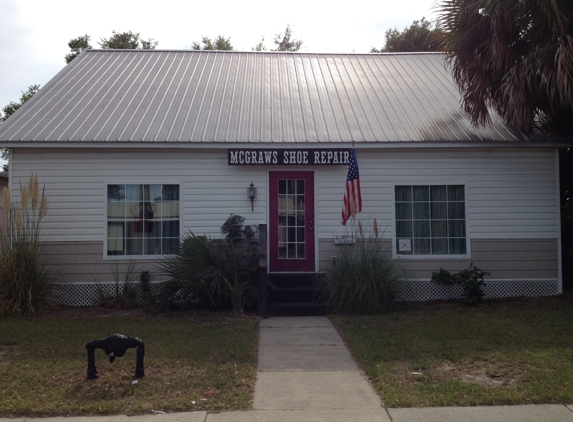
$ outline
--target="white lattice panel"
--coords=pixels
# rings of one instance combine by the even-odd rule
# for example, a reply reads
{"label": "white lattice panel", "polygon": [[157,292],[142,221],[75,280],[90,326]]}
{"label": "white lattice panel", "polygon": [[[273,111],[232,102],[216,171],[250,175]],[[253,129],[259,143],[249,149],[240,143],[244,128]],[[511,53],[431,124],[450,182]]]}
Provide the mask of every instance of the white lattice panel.
{"label": "white lattice panel", "polygon": [[[509,297],[526,296],[534,297],[558,295],[558,280],[486,280],[486,285],[484,289],[486,299]],[[454,299],[461,298],[462,290],[460,286],[445,286],[430,281],[420,280],[411,280],[403,283],[398,297],[400,301],[424,301],[446,299]]]}
{"label": "white lattice panel", "polygon": [[[508,297],[525,296],[536,297],[558,295],[558,280],[491,280],[486,282],[485,290],[485,299]],[[113,283],[55,284],[55,302],[60,305],[77,306],[92,306],[96,304],[99,291],[110,295],[114,295],[116,291],[116,285]],[[423,280],[411,280],[403,283],[398,297],[399,301],[423,301],[453,299],[461,298],[462,290],[460,286],[446,286]],[[153,293],[161,285],[152,283],[150,286]],[[135,284],[135,288],[140,288],[140,284]],[[141,298],[141,292],[138,296]]]}
{"label": "white lattice panel", "polygon": [[[82,284],[67,283],[65,284],[54,284],[54,302],[59,305],[76,306],[80,307],[87,306],[93,306],[97,304],[98,295],[102,293],[113,296],[116,294],[117,288],[121,292],[123,288],[122,284],[118,286],[114,283],[92,283]],[[138,302],[143,303],[141,287],[137,282],[132,286],[137,289],[138,297]],[[154,284],[151,282],[150,287],[152,293],[156,292],[160,285],[159,283]]]}

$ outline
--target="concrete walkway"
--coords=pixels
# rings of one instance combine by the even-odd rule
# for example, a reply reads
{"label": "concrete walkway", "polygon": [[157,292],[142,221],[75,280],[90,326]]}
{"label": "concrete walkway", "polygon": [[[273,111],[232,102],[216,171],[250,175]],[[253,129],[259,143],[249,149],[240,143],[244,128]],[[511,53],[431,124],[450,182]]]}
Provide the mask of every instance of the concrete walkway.
{"label": "concrete walkway", "polygon": [[260,321],[259,369],[254,396],[253,410],[210,414],[203,412],[192,412],[136,416],[48,418],[37,419],[31,418],[0,419],[0,422],[250,422],[345,422],[349,421],[372,422],[565,422],[573,422],[573,406],[549,405],[391,409],[383,409],[379,398],[364,376],[360,372],[350,353],[330,321],[324,317],[276,317]]}

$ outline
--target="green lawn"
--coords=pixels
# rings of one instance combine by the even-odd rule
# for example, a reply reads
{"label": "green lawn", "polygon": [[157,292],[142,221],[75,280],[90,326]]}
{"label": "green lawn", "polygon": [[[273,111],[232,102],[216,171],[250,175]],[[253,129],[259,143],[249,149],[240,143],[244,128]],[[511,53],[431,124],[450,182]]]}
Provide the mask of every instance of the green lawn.
{"label": "green lawn", "polygon": [[[0,417],[111,414],[140,414],[160,410],[165,412],[199,410],[217,411],[247,409],[251,407],[257,368],[258,317],[237,317],[226,314],[196,312],[152,315],[137,311],[101,311],[96,309],[58,311],[45,316],[0,318]],[[98,348],[95,352],[96,364],[100,377],[96,380],[86,380],[87,354],[85,343],[115,333],[138,337],[145,342],[145,376],[133,385],[137,350],[129,349],[125,356],[110,364],[104,352]]]}
{"label": "green lawn", "polygon": [[488,301],[474,308],[451,302],[404,305],[402,310],[389,314],[374,316],[337,316],[332,319],[361,367],[366,373],[387,407],[458,406],[545,403],[573,403],[573,297]]}

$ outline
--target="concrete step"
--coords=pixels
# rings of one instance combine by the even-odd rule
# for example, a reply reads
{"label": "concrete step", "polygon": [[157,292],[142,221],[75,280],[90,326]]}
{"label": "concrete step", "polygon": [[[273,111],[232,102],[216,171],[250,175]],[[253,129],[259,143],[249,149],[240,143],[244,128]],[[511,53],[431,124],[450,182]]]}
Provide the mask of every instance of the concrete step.
{"label": "concrete step", "polygon": [[282,287],[275,289],[269,289],[268,292],[269,296],[268,301],[273,303],[296,302],[312,302],[316,301],[317,293],[315,287]]}
{"label": "concrete step", "polygon": [[275,302],[269,302],[267,306],[267,315],[272,316],[321,316],[326,314],[326,309],[323,304],[316,302],[283,302],[279,303]]}

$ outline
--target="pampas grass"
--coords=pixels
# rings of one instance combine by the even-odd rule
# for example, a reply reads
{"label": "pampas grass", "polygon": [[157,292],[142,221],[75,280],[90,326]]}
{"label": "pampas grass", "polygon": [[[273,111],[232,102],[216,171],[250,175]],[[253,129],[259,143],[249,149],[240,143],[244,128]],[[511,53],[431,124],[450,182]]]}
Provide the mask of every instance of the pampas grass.
{"label": "pampas grass", "polygon": [[51,277],[45,265],[41,262],[39,236],[42,221],[47,212],[48,205],[43,188],[40,192],[37,176],[32,173],[28,185],[21,187],[20,203],[14,203],[9,187],[4,188],[3,203],[6,214],[5,230],[0,230],[0,315],[9,315],[32,314],[50,305],[52,296],[51,285]]}
{"label": "pampas grass", "polygon": [[326,277],[318,278],[317,281],[320,299],[324,302],[329,312],[340,313],[375,314],[391,310],[394,306],[399,282],[405,278],[404,271],[398,263],[392,260],[390,242],[383,241],[376,219],[373,219],[371,234],[366,233],[366,229],[360,221],[350,229],[352,237],[356,240],[355,244],[341,245],[336,262],[328,272]]}

